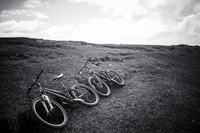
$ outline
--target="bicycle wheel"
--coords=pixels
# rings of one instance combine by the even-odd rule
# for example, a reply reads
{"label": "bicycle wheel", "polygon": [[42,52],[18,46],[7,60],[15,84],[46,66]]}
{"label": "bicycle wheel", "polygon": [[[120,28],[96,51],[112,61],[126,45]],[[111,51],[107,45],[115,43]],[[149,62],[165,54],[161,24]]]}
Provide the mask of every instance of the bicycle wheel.
{"label": "bicycle wheel", "polygon": [[117,71],[112,70],[108,70],[107,73],[109,76],[111,80],[111,81],[120,86],[123,86],[125,83],[123,77],[116,72]]}
{"label": "bicycle wheel", "polygon": [[[40,97],[38,97],[34,99],[31,104],[31,108],[33,112],[33,113],[40,122],[45,125],[52,128],[62,128],[66,125],[68,121],[68,117],[66,112],[62,106],[54,100],[50,99],[51,105],[52,103],[53,108],[54,109],[50,110],[50,107],[48,103]],[[49,113],[47,113],[46,108],[45,110],[44,103],[49,111]]]}
{"label": "bicycle wheel", "polygon": [[99,94],[103,96],[109,96],[111,93],[109,86],[102,80],[98,77],[95,75],[93,75],[89,77],[88,80],[88,84]]}
{"label": "bicycle wheel", "polygon": [[73,96],[74,97],[78,99],[81,99],[80,102],[86,105],[92,106],[97,105],[99,101],[99,97],[97,93],[91,88],[90,87],[83,84],[76,84],[72,86],[71,89],[71,93]]}

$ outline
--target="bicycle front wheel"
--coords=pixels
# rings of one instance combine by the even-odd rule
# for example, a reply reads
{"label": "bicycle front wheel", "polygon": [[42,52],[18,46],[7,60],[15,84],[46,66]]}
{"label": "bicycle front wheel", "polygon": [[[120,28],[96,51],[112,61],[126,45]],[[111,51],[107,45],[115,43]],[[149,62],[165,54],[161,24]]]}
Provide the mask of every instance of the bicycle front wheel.
{"label": "bicycle front wheel", "polygon": [[74,97],[78,99],[81,99],[80,102],[86,105],[92,106],[97,105],[99,101],[99,97],[97,93],[91,88],[90,87],[83,84],[76,84],[72,86],[71,89],[71,93],[73,96]]}
{"label": "bicycle front wheel", "polygon": [[125,83],[123,77],[116,72],[117,71],[112,70],[108,70],[107,72],[111,80],[111,81],[120,86],[124,86]]}
{"label": "bicycle front wheel", "polygon": [[88,80],[88,84],[99,94],[103,96],[109,96],[111,93],[109,86],[102,80],[98,77],[95,75],[93,75],[89,77]]}
{"label": "bicycle front wheel", "polygon": [[31,108],[33,112],[33,113],[40,122],[45,125],[52,128],[62,128],[66,125],[68,121],[68,117],[66,112],[62,106],[54,100],[50,99],[50,101],[53,107],[53,109],[50,109],[50,107],[48,103],[40,97],[38,97],[34,99],[31,104]]}

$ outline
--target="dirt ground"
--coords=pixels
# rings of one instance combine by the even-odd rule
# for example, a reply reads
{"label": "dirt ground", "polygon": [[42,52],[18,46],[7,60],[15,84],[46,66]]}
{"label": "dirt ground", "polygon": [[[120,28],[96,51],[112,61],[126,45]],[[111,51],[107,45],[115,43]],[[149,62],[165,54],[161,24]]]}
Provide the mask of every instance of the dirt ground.
{"label": "dirt ground", "polygon": [[[55,133],[59,132],[68,133],[107,133],[156,132],[182,132],[184,133],[200,131],[200,46],[176,45],[169,46],[143,45],[92,44],[84,42],[66,41],[55,41],[38,39],[18,38],[0,38],[0,92],[0,122],[2,129],[8,132],[50,132]],[[85,62],[91,56],[94,62],[101,62],[99,67],[90,64],[90,67],[108,69],[113,69],[119,72],[125,79],[125,87],[111,87],[111,96],[107,97],[100,97],[100,101],[98,105],[93,107],[89,107],[81,105],[79,107],[73,108],[63,105],[69,116],[69,123],[64,129],[60,130],[50,129],[42,125],[35,119],[30,110],[30,103],[32,99],[38,95],[38,91],[34,90],[31,95],[27,95],[26,93],[32,81],[39,72],[44,68],[44,73],[40,79],[41,85],[56,89],[62,89],[57,83],[51,81],[52,77],[64,73],[64,82],[68,87],[76,82],[78,70],[83,66]]]}

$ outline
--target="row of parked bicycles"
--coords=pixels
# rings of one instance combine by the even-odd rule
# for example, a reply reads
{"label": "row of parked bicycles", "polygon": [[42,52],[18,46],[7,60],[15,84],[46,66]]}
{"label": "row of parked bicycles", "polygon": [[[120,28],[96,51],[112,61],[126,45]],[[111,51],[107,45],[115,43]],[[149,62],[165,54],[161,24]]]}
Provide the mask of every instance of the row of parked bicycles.
{"label": "row of parked bicycles", "polygon": [[92,106],[96,106],[99,102],[99,95],[102,96],[108,96],[111,94],[110,87],[108,86],[113,85],[124,86],[124,80],[122,76],[117,72],[113,70],[107,70],[91,69],[87,66],[90,61],[92,64],[91,56],[77,74],[82,75],[85,70],[89,72],[91,74],[87,77],[87,81],[86,84],[81,83],[75,84],[68,88],[64,85],[62,78],[65,74],[61,74],[53,78],[53,80],[58,81],[61,85],[63,89],[60,91],[61,90],[50,89],[42,86],[38,81],[38,80],[41,76],[44,70],[41,70],[41,71],[36,77],[28,90],[27,94],[29,94],[35,85],[39,88],[40,95],[32,100],[31,105],[31,109],[35,117],[43,124],[49,127],[54,128],[61,128],[65,127],[68,122],[68,116],[65,110],[61,105],[60,102],[58,102],[52,98],[50,97],[53,96],[61,100],[63,104],[69,103],[70,104],[81,103],[85,105]]}

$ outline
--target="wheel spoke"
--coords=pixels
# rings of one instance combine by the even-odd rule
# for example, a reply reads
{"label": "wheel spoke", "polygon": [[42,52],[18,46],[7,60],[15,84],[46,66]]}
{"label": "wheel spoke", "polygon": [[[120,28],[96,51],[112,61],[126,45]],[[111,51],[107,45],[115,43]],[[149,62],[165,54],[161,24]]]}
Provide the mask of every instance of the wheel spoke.
{"label": "wheel spoke", "polygon": [[[65,112],[64,109],[60,109],[63,108],[56,102],[52,100],[51,99],[51,103],[53,107],[53,108],[51,111],[50,108],[49,104],[45,101],[41,100],[43,99],[38,99],[35,103],[33,107],[34,107],[34,112],[40,120],[42,120],[43,123],[49,126],[54,127],[65,126],[63,125],[67,124],[66,118],[67,118],[64,112]],[[49,111],[47,114],[46,109],[50,110]],[[43,106],[44,104],[45,106],[45,107]]]}
{"label": "wheel spoke", "polygon": [[72,94],[75,98],[79,98],[80,100],[80,102],[84,103],[82,104],[91,105],[89,106],[95,105],[99,102],[99,98],[95,91],[91,90],[90,87],[82,84],[78,84],[80,85],[74,85],[72,88]]}
{"label": "wheel spoke", "polygon": [[123,77],[122,77],[116,72],[112,70],[111,69],[108,73],[111,78],[110,77],[111,81],[112,81],[118,85],[123,86],[124,85],[124,81]]}
{"label": "wheel spoke", "polygon": [[116,75],[112,78],[110,79],[113,80],[118,76]]}

